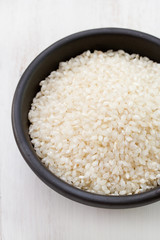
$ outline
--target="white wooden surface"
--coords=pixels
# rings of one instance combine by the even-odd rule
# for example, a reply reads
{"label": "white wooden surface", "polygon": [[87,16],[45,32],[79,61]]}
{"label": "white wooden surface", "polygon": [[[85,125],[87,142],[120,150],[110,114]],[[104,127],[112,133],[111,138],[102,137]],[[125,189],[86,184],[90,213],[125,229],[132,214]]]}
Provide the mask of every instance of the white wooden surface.
{"label": "white wooden surface", "polygon": [[49,188],[40,181],[26,164],[18,150],[13,137],[11,126],[11,118],[10,116],[12,99],[15,88],[22,73],[33,58],[44,49],[57,40],[72,33],[82,30],[99,27],[125,27],[144,31],[160,37],[160,1],[158,0],[0,0],[0,78],[1,83],[0,92],[0,108],[1,112],[0,123],[0,151],[1,155],[0,160],[0,239],[5,240],[57,240],[106,239],[111,240],[116,239],[123,240],[134,239],[142,240],[159,239],[160,213],[160,202],[144,207],[136,209],[122,210],[109,210],[93,208],[76,203],[61,196]]}

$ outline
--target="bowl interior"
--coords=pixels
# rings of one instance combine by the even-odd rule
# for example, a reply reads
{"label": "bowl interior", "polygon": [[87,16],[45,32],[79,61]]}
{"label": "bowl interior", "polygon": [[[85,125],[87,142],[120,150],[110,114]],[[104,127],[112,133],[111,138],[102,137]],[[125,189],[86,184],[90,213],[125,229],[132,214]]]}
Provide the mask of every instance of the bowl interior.
{"label": "bowl interior", "polygon": [[136,53],[142,56],[146,56],[151,59],[157,62],[160,62],[160,46],[151,41],[144,36],[139,33],[139,36],[132,34],[132,35],[125,33],[117,33],[113,31],[113,32],[107,34],[106,32],[85,34],[87,36],[78,36],[74,39],[70,41],[70,37],[67,38],[58,42],[53,47],[53,45],[41,54],[41,59],[37,59],[37,61],[33,63],[29,70],[32,71],[27,77],[28,79],[25,85],[23,96],[21,104],[22,114],[22,120],[26,134],[27,139],[28,137],[28,123],[27,116],[32,100],[36,94],[40,90],[39,86],[39,82],[44,79],[49,75],[51,71],[58,69],[59,62],[68,60],[73,57],[77,56],[87,50],[97,50],[106,51],[110,49],[117,50],[122,49],[129,53]]}
{"label": "bowl interior", "polygon": [[[21,80],[18,85],[15,95],[13,105],[13,118],[12,116],[13,127],[17,143],[23,156],[24,156],[26,160],[30,158],[38,159],[38,156],[36,154],[30,141],[30,138],[28,132],[29,123],[28,118],[28,113],[31,106],[32,101],[36,94],[40,89],[39,82],[49,75],[51,71],[58,69],[59,62],[68,60],[73,57],[77,56],[87,50],[97,50],[106,51],[110,49],[117,50],[122,49],[129,53],[137,53],[142,56],[146,56],[155,61],[160,62],[160,40],[149,35],[138,32],[128,30],[116,29],[98,29],[75,34],[63,39],[56,43],[51,46],[39,55],[31,64],[22,76]],[[28,160],[29,165],[31,166],[34,171],[42,171],[39,164],[37,166],[38,170],[37,170],[35,165],[33,166],[32,162]],[[54,189],[65,195],[57,187],[57,189]],[[26,146],[28,148],[25,153]],[[41,179],[46,182],[48,180]],[[138,199],[136,203],[138,205]],[[51,186],[52,184],[47,184]],[[28,154],[26,157],[26,153]]]}

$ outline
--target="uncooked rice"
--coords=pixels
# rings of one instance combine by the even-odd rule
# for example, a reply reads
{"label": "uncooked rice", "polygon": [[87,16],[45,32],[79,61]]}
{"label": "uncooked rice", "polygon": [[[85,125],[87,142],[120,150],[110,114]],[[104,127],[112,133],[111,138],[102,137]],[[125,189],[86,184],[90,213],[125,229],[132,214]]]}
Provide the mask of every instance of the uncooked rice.
{"label": "uncooked rice", "polygon": [[87,51],[80,55],[65,62],[61,62],[58,69],[52,72],[45,80],[40,83],[41,89],[33,100],[29,116],[30,124],[29,131],[35,151],[40,158],[43,164],[53,173],[68,183],[78,188],[95,193],[109,195],[127,195],[139,193],[160,185],[160,64],[152,61],[146,57],[142,57],[137,54],[127,54],[123,50],[115,51],[110,50],[106,52],[96,51],[93,52]]}

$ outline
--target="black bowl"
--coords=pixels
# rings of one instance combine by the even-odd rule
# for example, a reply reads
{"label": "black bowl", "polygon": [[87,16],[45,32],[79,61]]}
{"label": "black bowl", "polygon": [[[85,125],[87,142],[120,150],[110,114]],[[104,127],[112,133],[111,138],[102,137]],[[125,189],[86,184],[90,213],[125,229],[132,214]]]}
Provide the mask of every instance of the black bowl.
{"label": "black bowl", "polygon": [[101,29],[97,29],[80,32],[69,36],[55,43],[41,53],[29,66],[24,73],[19,82],[14,96],[12,108],[12,124],[15,138],[20,151],[27,163],[40,179],[53,189],[64,196],[81,203],[92,206],[106,208],[125,208],[141,206],[156,201],[160,199],[160,187],[154,188],[153,190],[138,194],[127,196],[106,196],[87,192],[76,188],[68,184],[61,180],[49,171],[41,162],[39,158],[36,154],[32,145],[28,132],[29,123],[28,118],[28,114],[32,100],[40,89],[39,82],[49,75],[51,71],[58,69],[59,62],[68,60],[87,50],[99,50],[106,51],[109,49],[117,50],[122,49],[129,53],[137,53],[142,56],[146,56],[155,61],[160,63],[160,40],[157,38],[141,32],[126,29],[110,28],[103,28]]}

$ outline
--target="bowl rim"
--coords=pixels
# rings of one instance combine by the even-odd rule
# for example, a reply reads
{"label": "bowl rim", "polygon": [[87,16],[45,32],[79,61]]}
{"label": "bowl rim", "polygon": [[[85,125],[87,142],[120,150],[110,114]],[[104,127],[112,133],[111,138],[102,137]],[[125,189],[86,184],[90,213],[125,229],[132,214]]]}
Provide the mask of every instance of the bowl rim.
{"label": "bowl rim", "polygon": [[160,200],[160,187],[153,188],[153,189],[146,192],[141,193],[132,195],[121,196],[103,195],[87,192],[77,188],[65,182],[56,176],[52,173],[41,163],[36,155],[31,151],[23,130],[22,124],[20,116],[20,104],[27,81],[35,67],[41,62],[45,60],[46,56],[56,49],[67,43],[83,37],[92,36],[99,34],[114,34],[127,35],[139,38],[144,39],[160,46],[160,39],[149,34],[134,30],[122,28],[97,28],[95,29],[87,30],[75,33],[68,36],[54,43],[43,51],[32,61],[23,74],[19,81],[14,94],[11,113],[12,125],[14,136],[19,149],[23,157],[27,163],[37,176],[46,184],[57,192],[66,197],[75,201],[82,203],[86,205],[94,206],[104,208],[124,208],[135,207],[148,204],[156,201]]}

